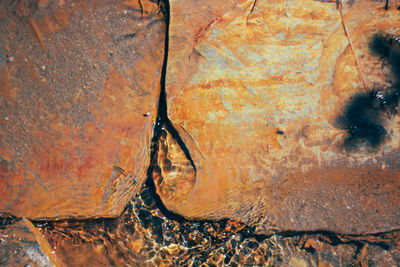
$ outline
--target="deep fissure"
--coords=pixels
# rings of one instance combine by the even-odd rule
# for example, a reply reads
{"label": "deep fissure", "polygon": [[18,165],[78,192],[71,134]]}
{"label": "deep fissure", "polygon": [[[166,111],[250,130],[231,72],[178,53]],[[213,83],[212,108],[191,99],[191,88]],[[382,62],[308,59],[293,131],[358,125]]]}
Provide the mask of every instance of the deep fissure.
{"label": "deep fissure", "polygon": [[154,135],[158,139],[160,135],[164,127],[177,142],[180,147],[196,172],[196,167],[192,158],[189,151],[184,142],[168,117],[167,105],[166,82],[166,77],[168,60],[169,42],[170,7],[168,0],[162,0],[162,7],[165,18],[166,24],[166,29],[164,47],[164,56],[161,77],[161,88],[158,107],[157,116],[157,120],[155,124]]}

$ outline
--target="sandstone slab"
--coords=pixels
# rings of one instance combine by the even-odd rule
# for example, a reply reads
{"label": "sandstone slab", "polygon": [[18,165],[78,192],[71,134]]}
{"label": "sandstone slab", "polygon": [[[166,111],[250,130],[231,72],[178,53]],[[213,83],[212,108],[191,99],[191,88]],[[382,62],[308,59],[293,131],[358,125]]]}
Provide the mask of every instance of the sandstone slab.
{"label": "sandstone slab", "polygon": [[352,234],[360,234],[382,232],[400,228],[400,118],[397,113],[399,102],[399,41],[394,36],[399,35],[400,17],[398,2],[392,1],[388,9],[379,1],[355,1],[337,4],[329,1],[201,1],[173,1],[170,5],[169,45],[166,84],[169,125],[159,141],[158,165],[161,169],[155,169],[155,182],[158,192],[167,208],[188,218],[204,218],[211,219],[232,218],[256,226],[261,234],[277,230],[294,231],[324,230]]}
{"label": "sandstone slab", "polygon": [[146,169],[149,162],[149,140],[160,89],[160,74],[164,53],[165,20],[158,4],[151,1],[95,1],[77,0],[73,1],[1,1],[0,8],[0,136],[0,211],[33,218],[107,217],[119,215],[145,177]]}

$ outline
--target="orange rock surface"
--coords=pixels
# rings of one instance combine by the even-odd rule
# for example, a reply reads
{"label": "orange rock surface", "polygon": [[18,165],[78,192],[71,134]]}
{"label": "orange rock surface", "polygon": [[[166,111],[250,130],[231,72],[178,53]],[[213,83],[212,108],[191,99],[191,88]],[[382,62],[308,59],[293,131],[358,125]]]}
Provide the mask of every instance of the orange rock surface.
{"label": "orange rock surface", "polygon": [[159,141],[158,163],[162,175],[154,177],[157,190],[167,208],[188,218],[235,219],[257,226],[258,233],[269,233],[275,230],[324,230],[352,234],[361,234],[388,231],[398,228],[400,223],[400,118],[397,113],[400,93],[399,83],[400,43],[394,36],[399,35],[400,23],[399,2],[391,1],[388,11],[380,1],[359,1],[337,4],[329,1],[263,1],[259,0],[213,1],[171,0],[170,6],[169,46],[166,85],[168,116],[184,144],[180,143],[175,134],[165,133]]}
{"label": "orange rock surface", "polygon": [[151,1],[95,1],[77,0],[73,1],[2,1],[0,5],[0,80],[0,211],[31,218],[109,217],[119,215],[145,177],[149,161],[151,126],[155,116],[160,88],[160,76],[164,53],[165,21],[159,6]]}

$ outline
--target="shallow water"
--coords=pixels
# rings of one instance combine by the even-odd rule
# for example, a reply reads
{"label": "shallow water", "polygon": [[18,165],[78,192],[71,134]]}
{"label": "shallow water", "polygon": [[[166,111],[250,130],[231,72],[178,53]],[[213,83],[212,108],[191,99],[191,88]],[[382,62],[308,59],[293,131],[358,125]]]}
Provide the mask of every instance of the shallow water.
{"label": "shallow water", "polygon": [[35,223],[49,242],[61,262],[68,266],[202,266],[241,266],[245,265],[286,266],[347,266],[363,262],[369,265],[381,264],[394,266],[400,263],[400,257],[399,246],[389,240],[390,236],[364,237],[342,237],[327,233],[284,233],[268,236],[255,234],[255,229],[240,223],[228,220],[214,222],[210,221],[188,221],[172,214],[165,215],[160,211],[164,209],[155,202],[153,193],[148,186],[144,186],[138,197],[133,199],[120,218],[83,221],[39,222]]}

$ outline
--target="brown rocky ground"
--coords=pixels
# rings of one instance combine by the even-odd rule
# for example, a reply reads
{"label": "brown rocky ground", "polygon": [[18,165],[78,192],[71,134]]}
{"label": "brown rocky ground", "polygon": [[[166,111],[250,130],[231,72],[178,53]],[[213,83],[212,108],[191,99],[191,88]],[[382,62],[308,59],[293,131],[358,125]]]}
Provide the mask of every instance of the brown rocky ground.
{"label": "brown rocky ground", "polygon": [[188,218],[207,219],[232,218],[257,227],[257,232],[267,234],[276,228],[297,231],[323,230],[351,234],[379,233],[398,229],[400,224],[400,119],[398,115],[400,96],[400,42],[398,38],[400,26],[399,1],[390,1],[388,8],[380,1],[260,1],[248,0],[226,1],[172,1],[170,5],[168,60],[166,72],[166,105],[164,123],[167,132],[160,140],[159,163],[161,174],[156,182],[157,190],[167,208]]}
{"label": "brown rocky ground", "polygon": [[161,68],[164,56],[165,20],[158,4],[143,0],[143,4],[120,1],[19,1],[6,0],[0,2],[0,136],[0,211],[31,218],[110,217],[119,215],[145,178],[146,169],[149,163],[149,140],[152,133],[151,125],[156,113],[160,87]]}
{"label": "brown rocky ground", "polygon": [[[397,1],[391,1],[387,9],[380,1],[354,1],[335,3],[328,1],[185,1],[155,2],[149,1],[102,2],[80,1],[14,1],[2,6],[1,13],[12,34],[4,32],[6,51],[30,51],[27,55],[16,57],[8,52],[2,62],[2,105],[19,116],[15,123],[7,124],[11,117],[5,116],[2,126],[1,183],[2,211],[11,211],[14,215],[36,218],[33,222],[4,213],[0,214],[0,266],[201,266],[243,265],[290,266],[396,266],[400,265],[399,199],[399,125],[398,120],[400,43],[397,38],[400,20]],[[78,44],[70,43],[59,54],[71,53],[72,59],[78,58],[77,49],[95,44],[101,57],[86,58],[87,52],[82,54],[83,62],[94,60],[114,69],[89,70],[79,59],[75,62],[82,76],[59,81],[63,88],[70,83],[77,86],[58,95],[54,79],[58,62],[42,64],[40,54],[55,53],[69,24],[73,22]],[[64,162],[66,153],[75,143],[78,148],[96,147],[87,151],[99,159],[92,162],[77,160],[85,169],[72,165],[60,172],[58,161]],[[81,93],[68,106],[70,94],[92,77],[95,87]],[[104,121],[102,133],[86,132],[93,121]],[[130,52],[142,49],[145,56],[132,64]],[[48,175],[52,190],[42,193],[44,173]],[[129,132],[141,148],[137,151],[126,142]],[[35,87],[38,83],[25,79],[36,75],[48,86]],[[27,67],[20,60],[25,57],[38,65]],[[155,111],[157,93],[161,93],[157,120]],[[138,172],[122,163],[140,165]],[[164,45],[168,53],[161,70]],[[105,177],[99,174],[98,168],[110,171]],[[152,121],[154,134],[151,146],[149,141]],[[121,21],[121,17],[134,19],[132,24]],[[29,154],[36,148],[45,149],[38,154]],[[64,172],[79,172],[76,179]],[[71,131],[83,131],[81,135],[67,135]],[[85,103],[95,103],[94,107],[85,110]],[[169,30],[164,44],[165,23]],[[98,17],[103,19],[94,31]],[[54,139],[68,143],[60,146]],[[71,120],[63,129],[63,120]],[[47,220],[42,217],[53,217],[58,220]],[[60,117],[46,118],[54,113]],[[136,25],[135,31],[126,25]]]}

